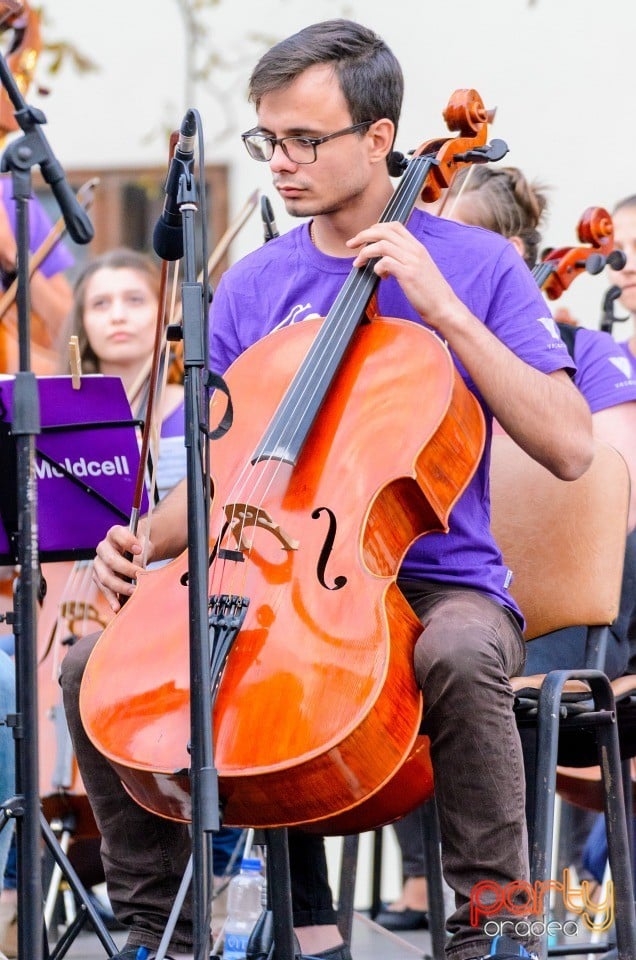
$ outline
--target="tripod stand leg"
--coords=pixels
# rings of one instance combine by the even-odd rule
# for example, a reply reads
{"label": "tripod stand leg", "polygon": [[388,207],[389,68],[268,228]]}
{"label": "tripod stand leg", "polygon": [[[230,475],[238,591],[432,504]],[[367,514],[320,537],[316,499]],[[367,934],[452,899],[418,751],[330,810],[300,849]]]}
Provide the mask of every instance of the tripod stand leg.
{"label": "tripod stand leg", "polygon": [[40,820],[42,835],[55,861],[60,867],[71,889],[81,904],[92,924],[95,932],[105,949],[108,956],[112,958],[117,952],[117,948],[96,909],[91,902],[86,891],[79,877],[61,848],[51,828],[44,815],[40,812]]}
{"label": "tripod stand leg", "polygon": [[155,960],[164,960],[170,941],[173,932],[177,922],[187,892],[192,880],[193,870],[193,859],[191,855],[183,876],[161,941],[155,955]]}
{"label": "tripod stand leg", "polygon": [[[60,887],[63,876],[63,872],[60,865],[56,860],[50,880],[45,901],[44,912],[44,920],[46,929],[49,930],[52,924],[54,911],[60,891]],[[70,831],[64,831],[59,841],[60,849],[65,856],[67,856],[71,837]]]}
{"label": "tripod stand leg", "polygon": [[269,897],[273,920],[274,952],[274,960],[294,960],[295,955],[289,862],[288,834],[285,828],[265,830],[268,855],[267,869]]}

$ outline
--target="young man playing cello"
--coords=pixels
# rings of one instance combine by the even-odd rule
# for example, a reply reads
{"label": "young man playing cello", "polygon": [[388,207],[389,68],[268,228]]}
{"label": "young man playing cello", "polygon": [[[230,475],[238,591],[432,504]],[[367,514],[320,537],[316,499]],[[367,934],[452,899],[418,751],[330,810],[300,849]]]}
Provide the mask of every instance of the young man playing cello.
{"label": "young man playing cello", "polygon": [[[562,479],[575,479],[585,471],[593,457],[590,412],[567,376],[573,362],[552,331],[543,300],[521,259],[501,238],[416,211],[406,226],[376,222],[392,193],[386,159],[392,148],[401,105],[402,77],[399,65],[380,37],[358,24],[340,20],[315,24],[277,45],[262,57],[252,74],[250,92],[257,111],[257,126],[243,137],[252,157],[269,163],[274,183],[290,214],[310,220],[247,257],[224,275],[213,304],[211,320],[213,366],[220,371],[251,344],[275,328],[327,312],[351,269],[377,257],[379,313],[425,324],[447,342],[462,378],[481,403],[489,426],[493,414],[526,451]],[[407,555],[398,581],[425,628],[415,650],[414,671],[424,694],[441,822],[445,876],[456,895],[457,909],[449,920],[448,958],[529,957],[520,941],[492,943],[482,930],[470,925],[469,900],[472,886],[487,879],[502,885],[528,878],[522,762],[508,677],[521,671],[525,652],[519,614],[506,589],[510,578],[488,530],[488,448],[469,486],[454,508],[448,534],[431,533],[417,541]],[[110,898],[117,916],[132,927],[125,957],[133,957],[136,945],[157,946],[188,855],[186,828],[143,812],[128,798],[116,775],[84,734],[76,700],[90,645],[76,645],[65,658],[62,681],[69,724],[82,774],[102,832]],[[295,834],[291,854],[295,928],[303,953],[345,960],[348,955],[336,929],[321,840]],[[96,578],[116,610],[119,595],[131,595],[139,570],[124,555],[141,555],[144,524],[135,538],[125,527],[113,527],[97,549]],[[153,517],[149,559],[172,557],[185,549],[186,497],[183,484],[165,499]],[[173,951],[187,952],[191,939],[186,906],[173,937]]]}

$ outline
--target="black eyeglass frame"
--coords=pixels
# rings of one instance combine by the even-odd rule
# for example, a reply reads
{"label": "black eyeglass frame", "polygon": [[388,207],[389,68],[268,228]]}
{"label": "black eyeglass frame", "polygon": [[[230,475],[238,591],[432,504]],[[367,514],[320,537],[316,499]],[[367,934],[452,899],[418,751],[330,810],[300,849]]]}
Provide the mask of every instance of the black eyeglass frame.
{"label": "black eyeglass frame", "polygon": [[[317,147],[321,144],[344,135],[356,132],[370,125],[376,121],[368,120],[318,138],[297,136],[288,136],[280,138],[265,135],[255,128],[240,135],[245,145],[249,156],[258,162],[269,162],[273,157],[276,145],[280,146],[286,157],[294,164],[307,165],[317,161]],[[313,149],[313,160],[298,160],[289,155],[286,145],[286,141],[300,141],[306,145],[310,145]],[[250,151],[249,142],[250,138],[257,138],[264,143],[268,143],[271,151],[269,156],[256,157]]]}

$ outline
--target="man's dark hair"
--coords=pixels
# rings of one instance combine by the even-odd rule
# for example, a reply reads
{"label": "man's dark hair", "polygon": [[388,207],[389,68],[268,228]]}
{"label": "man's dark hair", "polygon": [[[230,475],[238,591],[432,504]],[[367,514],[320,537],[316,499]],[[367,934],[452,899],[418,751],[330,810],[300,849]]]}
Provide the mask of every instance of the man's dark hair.
{"label": "man's dark hair", "polygon": [[373,31],[355,22],[343,19],[335,19],[311,25],[275,45],[261,57],[251,76],[249,86],[249,98],[257,108],[263,96],[288,85],[309,67],[319,64],[332,64],[350,112],[352,124],[388,118],[397,126],[400,114],[403,92],[403,75],[399,63],[385,42]]}

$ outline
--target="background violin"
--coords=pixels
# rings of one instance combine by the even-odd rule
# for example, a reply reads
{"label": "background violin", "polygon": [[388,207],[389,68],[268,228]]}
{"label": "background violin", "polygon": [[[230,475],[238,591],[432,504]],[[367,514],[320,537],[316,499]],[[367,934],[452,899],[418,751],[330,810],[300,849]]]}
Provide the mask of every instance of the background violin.
{"label": "background violin", "polygon": [[[31,359],[33,371],[38,375],[53,375],[60,374],[63,364],[58,347],[59,336],[47,319],[32,310],[31,315]],[[16,306],[17,278],[0,297],[0,370],[11,373],[17,371],[19,366],[18,327],[17,310]],[[63,217],[60,216],[38,248],[31,255],[29,261],[29,278],[33,275],[49,254],[66,234],[66,225]],[[92,178],[82,185],[76,195],[79,203],[86,210],[90,210],[94,197],[94,192],[99,182],[99,178]]]}
{"label": "background violin", "polygon": [[585,271],[594,275],[599,273],[608,265],[615,270],[621,270],[625,263],[625,256],[622,251],[615,248],[612,219],[609,213],[602,207],[590,207],[585,210],[578,224],[577,232],[580,245],[550,249],[544,253],[541,262],[533,269],[533,275],[539,287],[551,301],[558,299],[578,276]]}
{"label": "background violin", "polygon": [[[36,374],[59,373],[60,365],[56,349],[59,330],[70,304],[71,292],[63,274],[47,277],[38,275],[31,288],[32,296],[31,324],[32,368]],[[0,33],[4,40],[8,39],[6,60],[20,92],[24,97],[33,80],[36,66],[42,46],[39,27],[40,15],[25,2],[12,1],[0,4]],[[13,372],[18,369],[18,346],[17,311],[14,304],[16,284],[14,280],[12,292],[6,291],[1,300],[0,319],[0,371]],[[15,244],[4,203],[2,211],[2,238],[1,263],[5,271],[12,271],[15,260]],[[38,250],[30,257],[29,272],[30,278],[62,236],[65,228],[63,222],[53,228]],[[3,87],[0,91],[0,139],[19,129],[14,114],[15,108]],[[9,198],[11,185],[9,178],[3,178],[4,197]],[[39,231],[45,227],[38,224]]]}
{"label": "background violin", "polygon": [[[4,57],[21,93],[25,96],[34,78],[36,66],[42,47],[40,28],[40,13],[36,11],[27,3],[20,0],[6,0],[0,4],[0,33],[11,31],[9,46]],[[4,137],[9,133],[17,131],[19,126],[14,117],[15,109],[4,87],[0,91],[0,137]]]}

